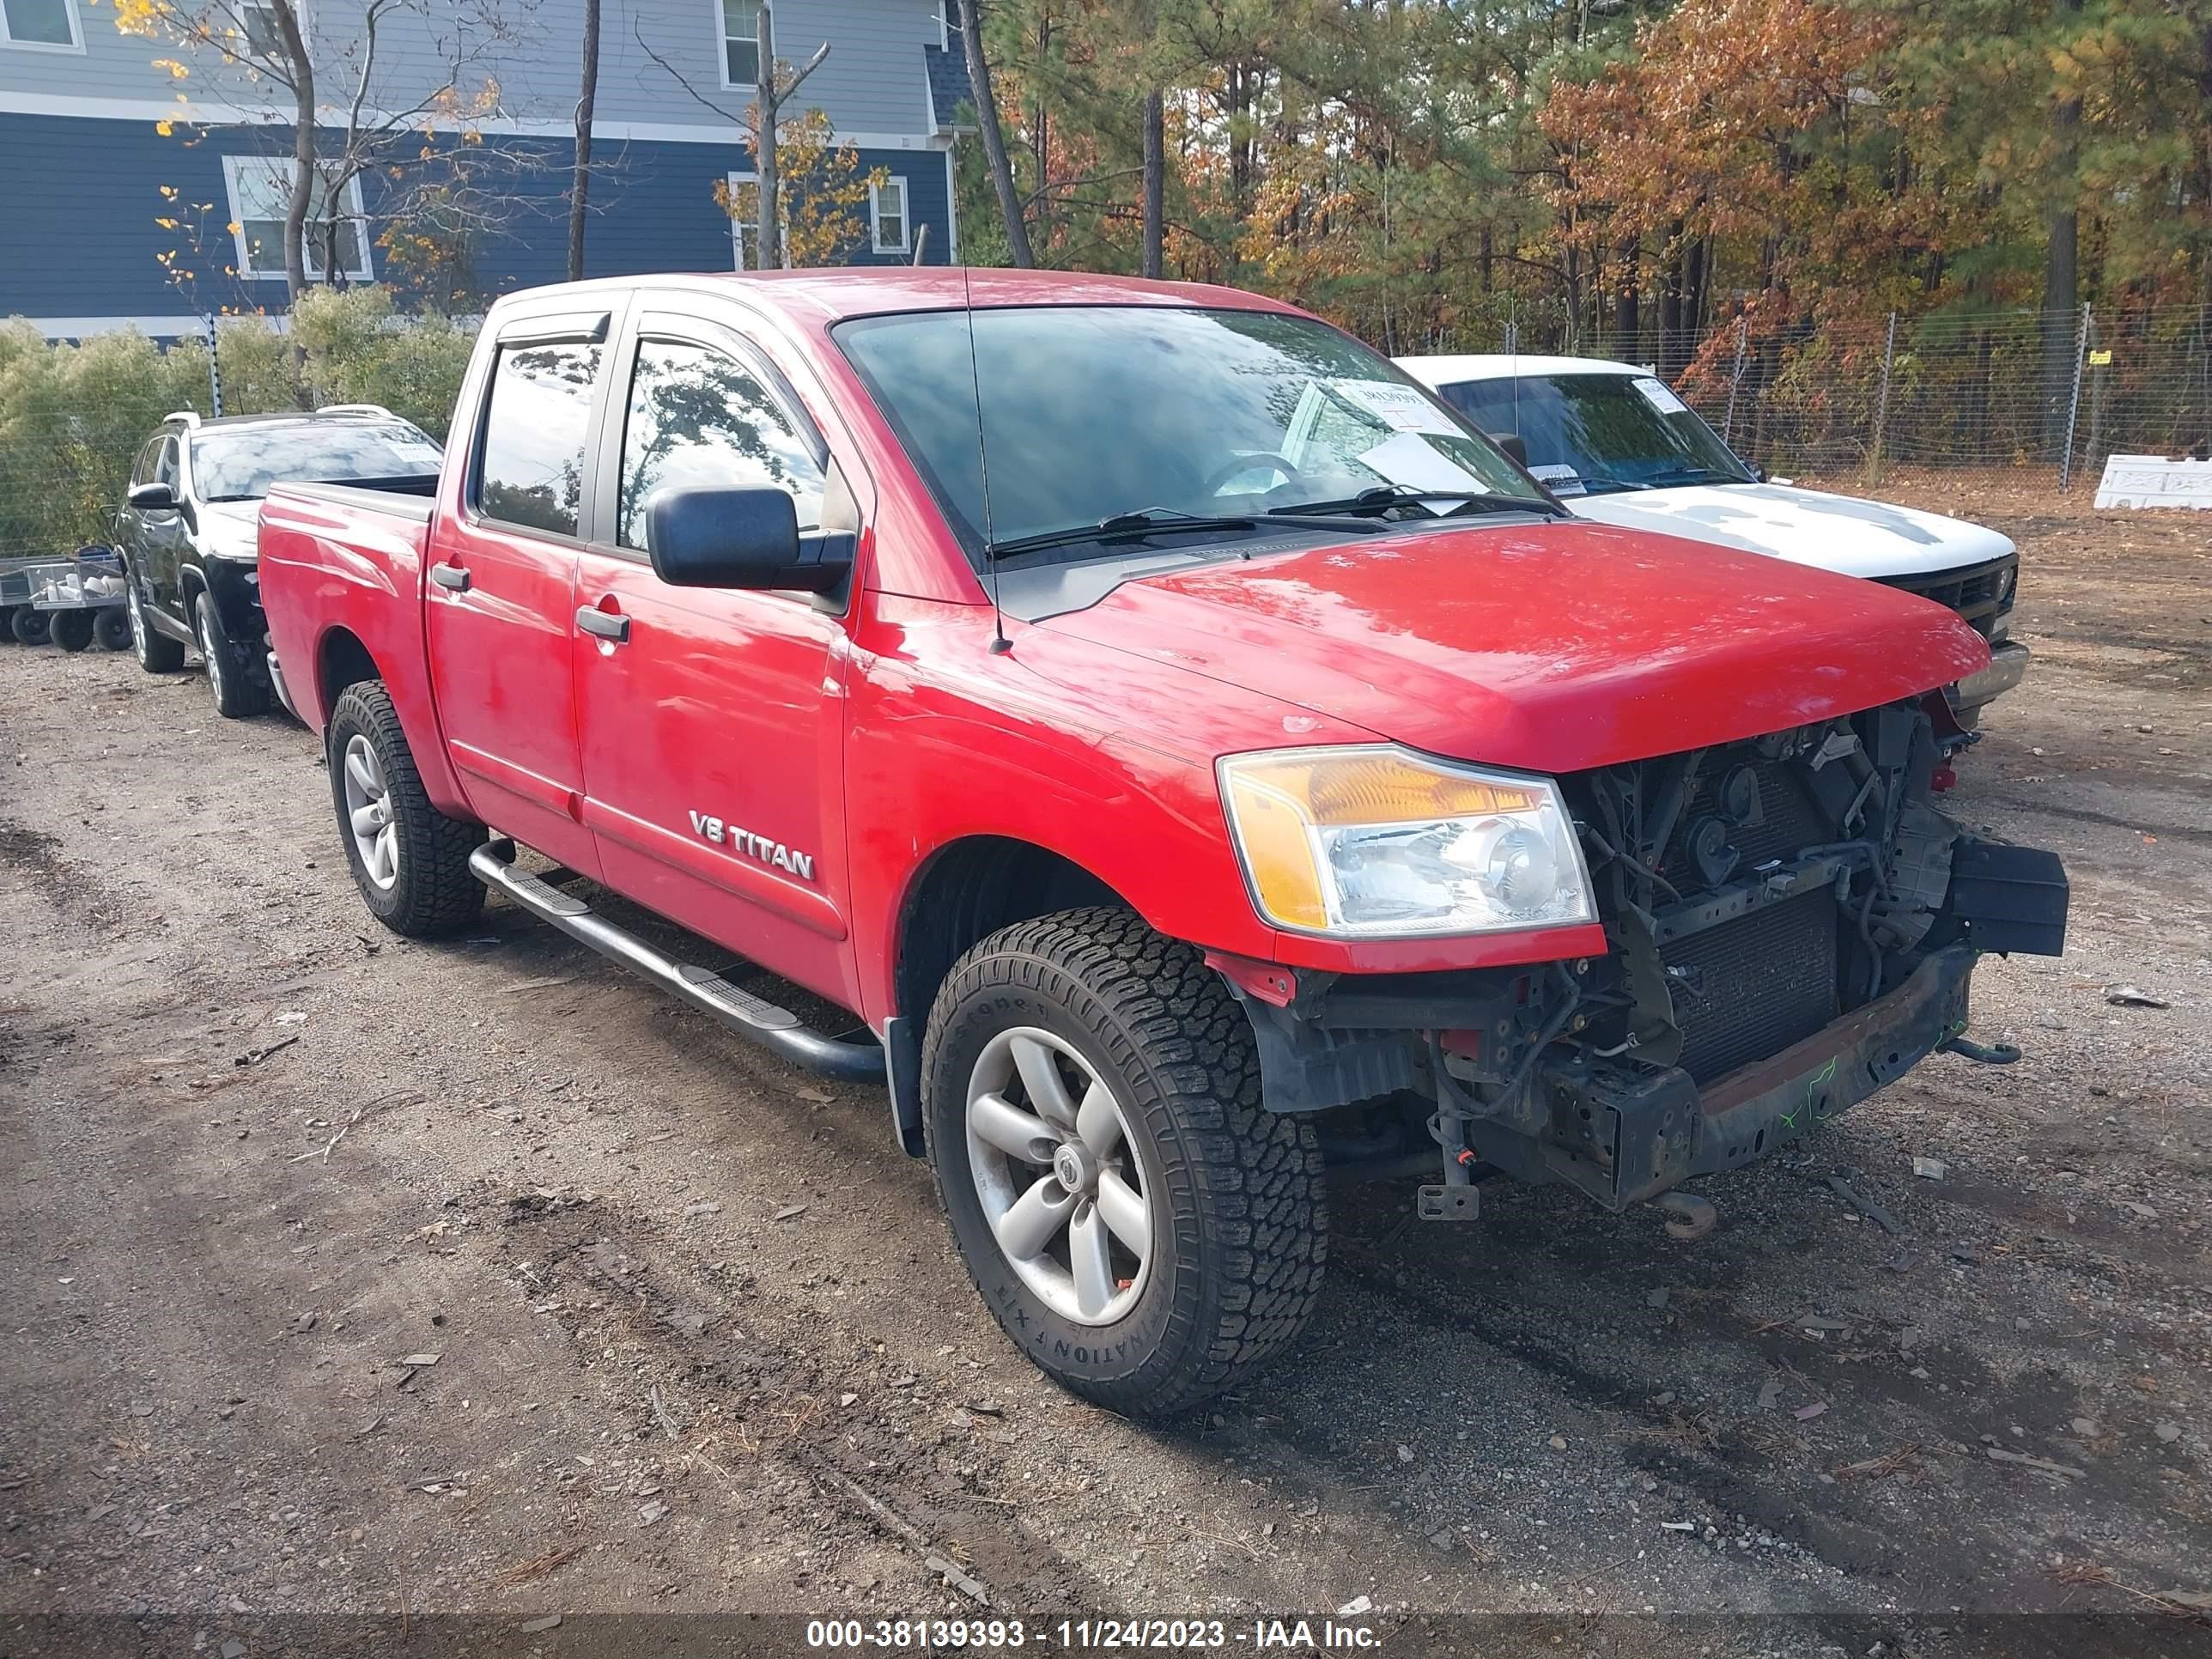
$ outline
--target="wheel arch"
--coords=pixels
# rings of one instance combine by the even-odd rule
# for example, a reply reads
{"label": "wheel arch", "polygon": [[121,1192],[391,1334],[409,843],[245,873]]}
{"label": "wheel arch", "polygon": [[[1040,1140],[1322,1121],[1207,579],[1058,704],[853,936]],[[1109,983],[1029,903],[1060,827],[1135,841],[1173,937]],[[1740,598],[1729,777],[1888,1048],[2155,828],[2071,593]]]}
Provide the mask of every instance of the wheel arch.
{"label": "wheel arch", "polygon": [[353,630],[341,623],[326,629],[318,643],[315,661],[315,696],[325,719],[346,689],[360,682],[384,678],[383,672],[368,647]]}
{"label": "wheel arch", "polygon": [[939,847],[915,871],[899,905],[892,975],[896,1012],[918,1019],[926,1017],[939,987],[959,957],[983,939],[1007,926],[1064,909],[1101,904],[1134,909],[1133,903],[1103,878],[1067,855],[1036,842],[1006,836],[979,834],[963,836]]}
{"label": "wheel arch", "polygon": [[938,990],[958,958],[983,939],[1014,923],[1085,905],[1107,905],[1134,911],[1136,907],[1104,879],[1068,855],[1034,842],[998,834],[969,834],[941,844],[915,867],[896,905],[890,973],[892,1013],[884,1024],[894,1124],[900,1144],[913,1156],[923,1155],[920,1060],[922,1033]]}

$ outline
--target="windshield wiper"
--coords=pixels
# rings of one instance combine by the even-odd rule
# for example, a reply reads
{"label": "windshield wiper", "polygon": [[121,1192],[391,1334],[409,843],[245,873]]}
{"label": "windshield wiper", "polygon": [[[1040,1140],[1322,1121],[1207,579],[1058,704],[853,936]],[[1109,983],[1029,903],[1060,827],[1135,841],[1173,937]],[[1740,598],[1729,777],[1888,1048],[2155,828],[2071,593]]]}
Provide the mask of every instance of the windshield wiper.
{"label": "windshield wiper", "polygon": [[1399,483],[1388,483],[1365,489],[1351,496],[1268,509],[1271,519],[1297,514],[1356,514],[1382,513],[1399,505],[1446,500],[1458,503],[1452,510],[1453,514],[1475,507],[1480,510],[1548,513],[1553,510],[1547,501],[1492,492],[1427,489]]}
{"label": "windshield wiper", "polygon": [[1574,480],[1588,493],[1599,493],[1613,490],[1625,491],[1649,491],[1654,487],[1648,483],[1601,475]]}
{"label": "windshield wiper", "polygon": [[1747,483],[1756,481],[1747,476],[1731,474],[1719,469],[1684,465],[1662,469],[1647,476],[1642,487],[1648,489],[1669,484],[1691,484],[1702,483]]}
{"label": "windshield wiper", "polygon": [[1027,552],[1084,543],[1170,532],[1214,530],[1249,530],[1257,528],[1260,521],[1246,514],[1206,516],[1185,514],[1164,507],[1112,514],[1098,521],[988,543],[982,551],[994,561]]}

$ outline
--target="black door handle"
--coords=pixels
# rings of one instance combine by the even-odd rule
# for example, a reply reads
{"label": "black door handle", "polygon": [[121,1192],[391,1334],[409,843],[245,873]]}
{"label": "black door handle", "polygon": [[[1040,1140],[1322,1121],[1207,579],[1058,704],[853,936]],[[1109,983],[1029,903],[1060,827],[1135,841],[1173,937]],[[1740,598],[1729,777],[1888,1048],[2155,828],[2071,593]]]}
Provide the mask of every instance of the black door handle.
{"label": "black door handle", "polygon": [[471,585],[471,578],[466,568],[451,563],[441,563],[432,567],[429,572],[429,579],[434,584],[452,591],[463,592],[469,590]]}
{"label": "black door handle", "polygon": [[586,633],[617,644],[626,643],[629,634],[630,618],[619,613],[605,611],[595,607],[580,607],[574,618],[578,627]]}

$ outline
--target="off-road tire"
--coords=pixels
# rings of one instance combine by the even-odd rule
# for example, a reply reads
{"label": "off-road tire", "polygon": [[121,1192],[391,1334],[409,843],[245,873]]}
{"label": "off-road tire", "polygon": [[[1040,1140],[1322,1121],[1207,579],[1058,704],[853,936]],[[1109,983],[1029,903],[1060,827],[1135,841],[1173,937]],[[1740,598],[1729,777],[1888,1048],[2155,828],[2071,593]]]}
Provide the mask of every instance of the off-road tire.
{"label": "off-road tire", "polygon": [[128,648],[133,644],[129,619],[124,606],[109,605],[94,611],[94,635],[97,643],[105,650],[116,653]]}
{"label": "off-road tire", "polygon": [[52,641],[63,650],[73,653],[83,651],[92,644],[94,635],[94,620],[93,612],[88,610],[66,610],[52,612],[50,622],[50,636]]}
{"label": "off-road tire", "polygon": [[[1230,1387],[1300,1333],[1317,1302],[1326,1258],[1327,1206],[1322,1158],[1310,1121],[1270,1113],[1262,1103],[1259,1064],[1248,1017],[1194,948],[1158,935],[1127,910],[1098,908],[1066,911],[1003,929],[965,953],[943,982],[928,1018],[922,1056],[925,1129],[938,1190],[954,1240],[989,1309],[1016,1346],[1069,1390],[1116,1411],[1150,1418],[1177,1413]],[[1116,1092],[1152,1206],[1154,1253],[1139,1299],[1115,1324],[1088,1327],[1056,1315],[1016,1273],[992,1234],[969,1164],[965,1109],[970,1073],[994,1036],[1025,1024],[1066,1040]]]}
{"label": "off-road tire", "polygon": [[50,636],[49,613],[39,611],[28,605],[17,606],[9,619],[9,629],[17,642],[27,646],[44,644]]}
{"label": "off-road tire", "polygon": [[[388,929],[411,938],[446,936],[474,924],[483,908],[486,889],[469,871],[469,856],[488,836],[483,825],[447,817],[430,803],[391,699],[380,681],[367,681],[348,687],[338,699],[325,737],[333,805],[349,868],[368,908]],[[397,878],[389,889],[380,888],[368,876],[353,836],[345,802],[343,758],[348,744],[355,734],[364,735],[374,750],[393,807],[400,854]]]}
{"label": "off-road tire", "polygon": [[186,652],[183,643],[157,631],[146,607],[137,573],[126,565],[126,621],[131,629],[135,656],[143,671],[151,674],[171,674],[180,671],[185,665]]}
{"label": "off-road tire", "polygon": [[195,630],[207,669],[210,693],[218,714],[228,720],[248,718],[266,713],[273,699],[264,668],[230,638],[211,593],[203,590],[195,599],[193,611]]}

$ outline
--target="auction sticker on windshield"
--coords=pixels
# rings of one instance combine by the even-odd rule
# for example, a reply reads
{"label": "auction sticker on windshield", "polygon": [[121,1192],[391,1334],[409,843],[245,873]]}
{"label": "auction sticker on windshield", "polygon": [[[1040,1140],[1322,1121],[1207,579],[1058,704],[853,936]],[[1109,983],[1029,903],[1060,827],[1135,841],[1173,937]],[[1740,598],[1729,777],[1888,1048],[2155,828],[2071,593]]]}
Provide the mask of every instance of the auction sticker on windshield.
{"label": "auction sticker on windshield", "polygon": [[1329,383],[1333,391],[1398,431],[1446,436],[1463,435],[1462,431],[1417,388],[1389,382],[1362,380],[1339,380]]}
{"label": "auction sticker on windshield", "polygon": [[1632,383],[1654,409],[1664,416],[1687,412],[1688,406],[1669,388],[1656,378],[1638,377]]}

